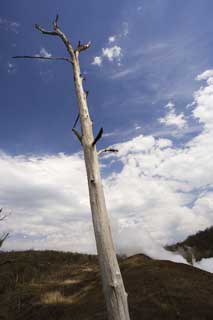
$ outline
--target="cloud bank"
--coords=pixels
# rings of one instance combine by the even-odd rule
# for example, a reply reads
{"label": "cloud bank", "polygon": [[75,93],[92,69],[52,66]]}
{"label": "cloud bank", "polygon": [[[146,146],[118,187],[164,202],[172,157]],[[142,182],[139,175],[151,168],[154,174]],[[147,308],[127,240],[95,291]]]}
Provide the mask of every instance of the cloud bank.
{"label": "cloud bank", "polygon": [[[140,135],[128,141],[115,145],[119,150],[117,155],[104,157],[102,171],[105,164],[111,168],[110,172],[103,181],[116,246],[119,252],[130,254],[138,252],[144,252],[152,257],[180,261],[184,260],[165,251],[163,245],[184,239],[188,235],[213,225],[213,146],[212,142],[213,128],[213,71],[209,70],[196,78],[207,82],[194,95],[193,107],[191,115],[203,128],[201,132],[192,138],[181,147],[177,147],[172,140]],[[14,157],[1,152],[0,157],[0,206],[12,211],[12,215],[0,225],[1,230],[9,231],[12,235],[5,244],[5,249],[55,249],[86,252],[95,252],[95,245],[91,220],[84,162],[81,153],[70,155],[59,154],[54,156],[31,157],[19,156]],[[115,162],[120,164],[120,171],[112,169]]]}

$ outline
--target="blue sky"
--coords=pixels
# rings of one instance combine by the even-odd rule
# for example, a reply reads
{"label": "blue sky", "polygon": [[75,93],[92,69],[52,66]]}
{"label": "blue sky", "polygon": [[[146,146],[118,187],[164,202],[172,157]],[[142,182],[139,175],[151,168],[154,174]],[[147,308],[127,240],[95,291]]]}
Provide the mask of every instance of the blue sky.
{"label": "blue sky", "polygon": [[[84,166],[80,146],[70,131],[77,114],[77,106],[73,87],[71,66],[62,62],[11,59],[15,55],[24,55],[67,56],[65,48],[58,38],[41,35],[33,26],[36,22],[49,30],[57,12],[60,16],[59,25],[75,47],[79,39],[83,42],[92,41],[92,47],[81,55],[81,70],[86,77],[85,88],[89,90],[88,101],[95,132],[104,127],[104,137],[99,143],[100,148],[115,144],[120,151],[116,157],[105,156],[101,162],[101,168],[114,231],[120,229],[119,247],[135,247],[135,243],[144,243],[143,248],[136,248],[154,256],[159,250],[159,245],[180,240],[191,233],[209,226],[213,223],[210,212],[213,208],[212,198],[213,172],[211,157],[213,151],[211,147],[213,113],[212,109],[213,25],[212,15],[213,3],[209,0],[173,0],[115,1],[83,1],[51,0],[31,2],[23,0],[18,3],[10,1],[0,3],[0,39],[1,45],[0,60],[1,102],[0,107],[1,121],[0,134],[1,166],[0,175],[2,183],[0,190],[1,205],[14,214],[1,226],[11,232],[11,237],[8,241],[7,248],[53,248],[91,252],[95,250],[89,211]],[[124,242],[128,233],[129,243]]]}
{"label": "blue sky", "polygon": [[[72,69],[64,62],[15,61],[10,58],[17,54],[37,54],[43,48],[54,56],[66,55],[66,50],[58,39],[42,36],[32,27],[36,22],[49,28],[56,13],[60,13],[60,25],[75,46],[79,39],[83,41],[92,40],[93,45],[81,58],[82,71],[87,73],[86,86],[90,92],[89,105],[96,129],[103,125],[106,133],[117,131],[122,133],[107,139],[106,143],[114,142],[135,135],[134,128],[140,126],[142,133],[152,133],[162,129],[157,120],[164,112],[163,106],[170,100],[175,101],[177,108],[182,109],[192,98],[192,94],[197,84],[193,81],[195,76],[211,66],[213,40],[211,40],[212,20],[211,13],[213,5],[211,1],[156,1],[122,1],[110,2],[91,1],[87,3],[83,1],[72,2],[68,1],[60,1],[60,5],[55,1],[39,1],[35,3],[23,0],[19,3],[8,1],[1,4],[1,71],[1,115],[2,121],[0,143],[2,149],[12,154],[29,153],[73,152],[80,148],[70,132],[77,110],[72,81]],[[100,68],[91,64],[94,57],[100,55],[102,48],[110,47],[108,37],[116,35],[115,44],[123,50],[119,67],[117,59],[110,61],[106,58]],[[7,27],[14,22],[18,24],[16,28]],[[8,64],[12,64],[11,70],[8,69]]]}

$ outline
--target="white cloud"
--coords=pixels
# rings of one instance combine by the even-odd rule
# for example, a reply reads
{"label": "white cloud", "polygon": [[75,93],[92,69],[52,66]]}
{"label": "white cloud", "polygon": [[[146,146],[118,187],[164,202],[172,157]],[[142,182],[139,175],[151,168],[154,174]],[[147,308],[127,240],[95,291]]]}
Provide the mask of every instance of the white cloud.
{"label": "white cloud", "polygon": [[7,229],[11,233],[11,237],[5,245],[5,248],[25,249],[28,248],[52,248],[67,250],[94,251],[94,245],[88,197],[84,164],[80,154],[70,156],[66,156],[62,154],[55,156],[33,157],[27,157],[21,156],[13,157],[2,153],[0,156],[0,175],[2,182],[0,188],[0,195],[1,205],[7,210],[12,212],[11,216],[1,224],[0,228],[3,230]]}
{"label": "white cloud", "polygon": [[115,46],[108,48],[104,48],[102,49],[102,53],[103,57],[105,57],[110,61],[112,61],[116,59],[120,60],[122,53],[122,48],[116,45]]}
{"label": "white cloud", "polygon": [[[212,125],[213,113],[212,103],[213,85],[208,77],[207,84],[195,93],[192,115],[203,124],[203,130],[183,146],[177,147],[168,139],[140,135],[128,141],[115,145],[120,151],[111,158],[107,155],[107,162],[118,160],[122,169],[118,172],[111,172],[103,181],[105,189],[107,203],[112,223],[114,237],[118,251],[129,253],[143,252],[155,258],[172,259],[181,262],[181,257],[176,257],[162,249],[163,245],[182,240],[189,235],[213,225],[213,218],[212,214],[213,206],[213,146],[212,141],[213,129]],[[2,230],[11,231],[11,237],[5,244],[5,249],[44,248],[94,252],[95,246],[90,213],[84,165],[81,154],[77,154],[70,156],[63,155],[36,157],[14,157],[1,153],[0,158],[0,193],[1,207],[12,210],[12,216],[0,226]],[[171,102],[167,107],[168,111],[173,110],[174,106]]]}
{"label": "white cloud", "polygon": [[165,116],[166,117],[160,118],[159,117],[159,122],[167,126],[175,126],[179,129],[182,129],[186,127],[187,126],[187,122],[183,113],[181,113],[177,115],[175,111],[175,106],[173,103],[169,102],[165,107],[169,110]]}
{"label": "white cloud", "polygon": [[9,62],[8,61],[8,65],[7,70],[9,74],[11,74],[15,73],[16,69],[15,70],[15,65]]}
{"label": "white cloud", "polygon": [[108,61],[112,62],[116,60],[119,63],[121,59],[122,54],[122,50],[120,46],[114,45],[115,46],[104,48],[102,48],[102,52],[101,56],[98,56],[94,57],[92,64],[94,65],[101,66],[103,61],[103,59],[107,59]]}
{"label": "white cloud", "polygon": [[102,52],[100,56],[95,56],[93,59],[92,64],[100,66],[102,63],[104,59],[106,59],[111,62],[112,62],[116,61],[118,66],[122,65],[121,64],[120,62],[121,60],[122,54],[123,56],[122,48],[117,44],[119,40],[128,35],[128,23],[126,22],[125,21],[122,25],[122,32],[118,34],[113,35],[108,37],[108,45],[106,48],[102,48]]}
{"label": "white cloud", "polygon": [[16,22],[8,20],[8,19],[0,17],[0,28],[4,29],[6,31],[10,31],[16,33],[20,32],[19,31],[20,24]]}
{"label": "white cloud", "polygon": [[94,57],[92,64],[94,65],[101,66],[102,62],[102,57],[98,56]]}
{"label": "white cloud", "polygon": [[116,38],[115,34],[114,36],[110,36],[108,39],[108,42],[111,43],[115,42]]}
{"label": "white cloud", "polygon": [[207,70],[201,74],[196,77],[196,80],[200,81],[203,80],[208,80],[208,79],[213,77],[213,70],[211,69],[209,70]]}
{"label": "white cloud", "polygon": [[172,103],[171,101],[169,102],[168,103],[165,107],[166,108],[168,108],[170,110],[174,110],[175,106],[174,103]]}
{"label": "white cloud", "polygon": [[49,58],[53,55],[50,53],[43,47],[43,49],[42,47],[40,51],[39,54],[34,55],[36,56],[40,56],[44,57]]}

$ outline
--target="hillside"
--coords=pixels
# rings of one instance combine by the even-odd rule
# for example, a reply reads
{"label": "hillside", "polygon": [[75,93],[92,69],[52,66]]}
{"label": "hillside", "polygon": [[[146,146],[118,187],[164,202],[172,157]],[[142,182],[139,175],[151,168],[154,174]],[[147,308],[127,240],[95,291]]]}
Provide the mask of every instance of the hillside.
{"label": "hillside", "polygon": [[180,253],[187,261],[191,263],[193,258],[194,260],[199,261],[204,258],[212,258],[213,256],[213,227],[210,227],[203,231],[200,231],[194,235],[191,235],[181,242],[179,242],[173,245],[167,246],[166,247],[167,250]]}
{"label": "hillside", "polygon": [[[41,252],[37,251],[0,253],[0,320],[24,319],[55,320],[99,320],[106,319],[105,307],[102,292],[98,265],[96,256],[48,251]],[[182,264],[178,264],[168,261],[161,261],[153,260],[143,255],[137,255],[124,259],[120,259],[121,268],[129,298],[131,320],[162,319],[191,319],[195,320],[212,319],[213,309],[213,274]]]}

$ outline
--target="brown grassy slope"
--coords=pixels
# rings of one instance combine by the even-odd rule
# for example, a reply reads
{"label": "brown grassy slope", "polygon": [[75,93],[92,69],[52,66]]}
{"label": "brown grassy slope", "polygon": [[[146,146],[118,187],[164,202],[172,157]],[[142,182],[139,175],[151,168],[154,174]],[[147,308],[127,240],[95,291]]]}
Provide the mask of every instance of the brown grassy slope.
{"label": "brown grassy slope", "polygon": [[[43,252],[30,251],[26,252],[0,253],[0,320],[18,319],[23,320],[33,319],[46,320],[87,320],[106,319],[105,307],[101,287],[97,258],[93,256],[58,252],[49,251]],[[173,263],[168,261],[158,261],[150,259],[143,255],[137,255],[120,261],[125,284],[129,297],[131,320],[186,319],[201,320],[213,318],[213,275],[186,265]],[[6,260],[12,262],[4,264]]]}

